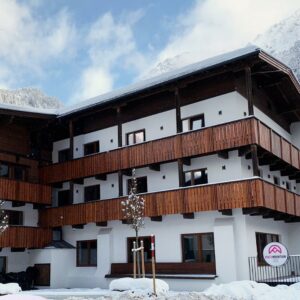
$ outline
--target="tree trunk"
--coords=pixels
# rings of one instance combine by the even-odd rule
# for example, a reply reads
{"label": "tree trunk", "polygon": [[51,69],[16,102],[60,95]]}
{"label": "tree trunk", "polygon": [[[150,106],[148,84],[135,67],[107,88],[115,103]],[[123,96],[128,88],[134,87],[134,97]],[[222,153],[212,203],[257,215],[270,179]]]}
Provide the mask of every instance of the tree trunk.
{"label": "tree trunk", "polygon": [[[140,258],[140,251],[138,251],[136,252],[137,256],[137,277],[139,278],[141,277],[141,273]],[[138,231],[137,229],[135,230],[136,234],[136,248],[139,248],[139,240]]]}

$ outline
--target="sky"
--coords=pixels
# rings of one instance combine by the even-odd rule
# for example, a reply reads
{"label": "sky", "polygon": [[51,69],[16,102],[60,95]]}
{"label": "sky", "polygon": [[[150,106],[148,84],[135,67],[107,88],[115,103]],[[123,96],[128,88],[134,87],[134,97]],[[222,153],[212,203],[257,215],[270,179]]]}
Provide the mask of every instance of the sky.
{"label": "sky", "polygon": [[300,8],[300,0],[125,0],[0,0],[0,88],[15,89],[26,87],[36,87],[44,91],[47,95],[56,97],[67,105],[93,97],[130,84],[148,76],[159,63],[171,58],[178,61],[184,57],[184,63],[191,63],[247,45],[271,26]]}

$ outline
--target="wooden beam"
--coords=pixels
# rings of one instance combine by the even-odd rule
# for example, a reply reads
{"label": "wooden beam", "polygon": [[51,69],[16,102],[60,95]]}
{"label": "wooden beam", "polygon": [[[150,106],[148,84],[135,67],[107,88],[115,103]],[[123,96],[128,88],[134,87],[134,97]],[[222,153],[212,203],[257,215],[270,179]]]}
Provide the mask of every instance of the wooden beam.
{"label": "wooden beam", "polygon": [[181,111],[181,101],[179,89],[180,88],[176,87],[174,92],[175,96],[175,100],[176,118],[176,123],[177,133],[181,133],[182,132],[182,128]]}
{"label": "wooden beam", "polygon": [[223,209],[225,210],[220,210],[218,211],[222,213],[222,215],[228,216],[232,216],[232,209]]}
{"label": "wooden beam", "polygon": [[85,224],[75,224],[77,225],[72,225],[72,228],[75,229],[83,229]]}
{"label": "wooden beam", "polygon": [[187,166],[190,166],[191,164],[191,158],[189,157],[184,157],[186,158],[182,158],[182,163]]}
{"label": "wooden beam", "polygon": [[253,93],[252,78],[251,69],[248,65],[245,69],[245,73],[246,89],[246,95],[248,102],[248,114],[249,116],[254,115],[253,98]]}
{"label": "wooden beam", "polygon": [[63,182],[58,182],[53,184],[52,183],[53,188],[55,188],[59,189],[63,188]]}
{"label": "wooden beam", "polygon": [[84,178],[78,178],[71,181],[75,184],[83,185],[84,183]]}
{"label": "wooden beam", "polygon": [[149,169],[153,171],[160,171],[160,165],[158,162],[157,164],[153,164],[149,165]]}
{"label": "wooden beam", "polygon": [[95,179],[105,181],[107,180],[107,174],[97,174],[99,175],[95,175]]}
{"label": "wooden beam", "polygon": [[249,153],[251,153],[251,149],[248,147],[240,147],[238,150],[238,156],[241,157],[245,156]]}
{"label": "wooden beam", "polygon": [[183,165],[183,161],[182,159],[178,159],[177,161],[178,167],[178,174],[179,182],[179,186],[182,187],[184,186],[184,180]]}
{"label": "wooden beam", "polygon": [[158,222],[162,222],[162,216],[152,216],[154,217],[150,217],[151,221]]}
{"label": "wooden beam", "polygon": [[195,217],[193,212],[191,213],[183,213],[182,215],[184,219],[194,219]]}
{"label": "wooden beam", "polygon": [[255,145],[251,145],[251,154],[252,162],[253,176],[259,176],[258,160],[257,151],[257,146]]}
{"label": "wooden beam", "polygon": [[225,150],[223,151],[219,151],[217,154],[219,158],[228,159],[229,157],[229,151]]}
{"label": "wooden beam", "polygon": [[279,161],[279,162],[272,165],[271,164],[269,168],[270,170],[271,171],[277,171],[284,170],[286,167],[287,166],[285,162]]}
{"label": "wooden beam", "polygon": [[74,157],[74,129],[73,122],[71,119],[69,122],[69,130],[70,146],[70,159],[72,160]]}
{"label": "wooden beam", "polygon": [[12,207],[20,207],[25,206],[26,203],[25,202],[13,201],[12,202]]}
{"label": "wooden beam", "polygon": [[122,120],[121,111],[121,107],[117,107],[117,120],[118,136],[118,147],[122,147]]}
{"label": "wooden beam", "polygon": [[102,221],[104,222],[96,222],[96,226],[103,227],[107,227],[108,223],[107,221]]}
{"label": "wooden beam", "polygon": [[126,170],[122,170],[122,174],[126,176],[130,176],[131,178],[132,174],[132,169],[124,169]]}
{"label": "wooden beam", "polygon": [[122,170],[119,170],[118,173],[118,183],[119,193],[119,197],[122,197],[123,195],[123,175]]}

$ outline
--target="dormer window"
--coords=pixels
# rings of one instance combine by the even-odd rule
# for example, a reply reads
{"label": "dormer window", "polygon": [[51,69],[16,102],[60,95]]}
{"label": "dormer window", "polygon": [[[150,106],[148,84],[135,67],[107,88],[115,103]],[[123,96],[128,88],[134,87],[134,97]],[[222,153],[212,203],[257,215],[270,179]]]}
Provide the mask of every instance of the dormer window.
{"label": "dormer window", "polygon": [[193,116],[182,120],[182,126],[183,132],[200,129],[204,127],[205,127],[205,123],[204,114],[200,114],[200,115]]}

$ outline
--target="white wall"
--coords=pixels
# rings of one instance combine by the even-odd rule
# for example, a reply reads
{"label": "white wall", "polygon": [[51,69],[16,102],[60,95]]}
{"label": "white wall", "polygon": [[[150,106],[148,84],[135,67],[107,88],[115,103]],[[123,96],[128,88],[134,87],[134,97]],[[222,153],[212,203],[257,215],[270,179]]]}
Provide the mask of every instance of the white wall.
{"label": "white wall", "polygon": [[53,163],[57,163],[58,161],[58,152],[62,150],[70,148],[70,143],[69,139],[65,139],[63,140],[57,141],[53,143],[52,160]]}
{"label": "white wall", "polygon": [[142,129],[145,129],[145,137],[146,141],[158,139],[176,134],[176,114],[175,110],[176,109],[160,113],[150,116],[142,118],[129,122],[122,124],[122,131],[123,135],[122,139],[122,145],[126,145],[126,134],[135,131]]}
{"label": "white wall", "polygon": [[0,256],[4,256],[7,257],[7,272],[17,272],[26,271],[26,269],[29,265],[29,257],[28,250],[26,250],[23,252],[11,252],[10,248],[3,248],[0,252]]}
{"label": "white wall", "polygon": [[110,150],[115,149],[118,147],[118,135],[117,126],[113,126],[115,127],[110,127],[108,128],[77,136],[74,137],[74,158],[83,157],[84,155],[84,144],[86,144],[92,142],[99,141],[99,152],[105,152]]}
{"label": "white wall", "polygon": [[292,138],[292,142],[299,150],[300,148],[300,122],[294,122],[296,123],[292,123],[290,127]]}
{"label": "white wall", "polygon": [[31,226],[35,227],[37,226],[38,218],[38,211],[37,209],[33,209],[33,205],[28,203],[23,206],[17,207],[12,207],[12,202],[8,201],[5,201],[2,207],[0,208],[9,210],[22,211],[23,213],[23,226]]}
{"label": "white wall", "polygon": [[[183,119],[204,113],[205,121],[205,126],[211,126],[235,120],[244,118],[245,117],[244,113],[248,114],[248,107],[247,100],[237,92],[231,92],[226,94],[211,98],[184,106],[181,107],[181,118]],[[220,116],[219,111],[223,111]]]}

